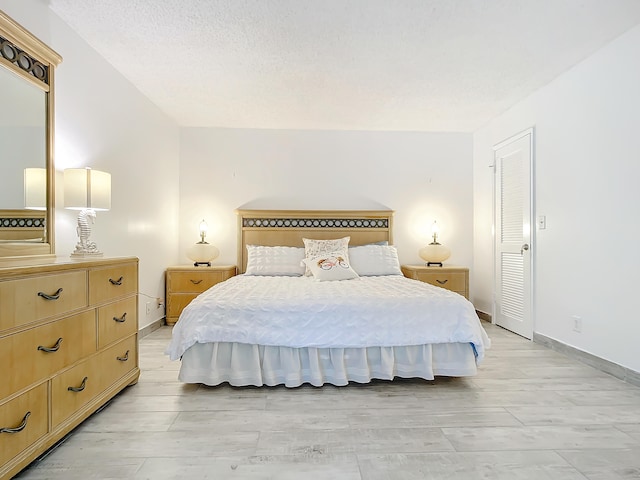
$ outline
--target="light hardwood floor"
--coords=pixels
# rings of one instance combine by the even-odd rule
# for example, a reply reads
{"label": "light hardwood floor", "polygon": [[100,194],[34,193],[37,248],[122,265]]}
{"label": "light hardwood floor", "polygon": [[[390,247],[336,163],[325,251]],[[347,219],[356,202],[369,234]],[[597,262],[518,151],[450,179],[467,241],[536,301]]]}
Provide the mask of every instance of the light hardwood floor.
{"label": "light hardwood floor", "polygon": [[388,479],[595,480],[640,479],[640,389],[495,326],[483,323],[494,343],[476,377],[428,381],[402,380],[344,387],[258,388],[209,387],[182,384],[177,381],[178,362],[170,362],[163,352],[172,331],[166,326],[140,340],[142,374],[138,385],[129,388],[73,432],[64,443],[17,476],[21,479],[289,479],[374,480]]}

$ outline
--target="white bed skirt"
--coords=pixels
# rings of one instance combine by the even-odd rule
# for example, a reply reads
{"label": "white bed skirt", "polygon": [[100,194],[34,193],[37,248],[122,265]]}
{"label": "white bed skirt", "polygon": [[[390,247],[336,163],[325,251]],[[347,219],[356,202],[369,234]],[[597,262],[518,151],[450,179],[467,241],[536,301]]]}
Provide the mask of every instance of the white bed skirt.
{"label": "white bed skirt", "polygon": [[471,376],[477,373],[475,357],[473,347],[467,343],[456,343],[393,347],[341,348],[297,348],[253,345],[237,343],[199,343],[192,346],[183,354],[179,380],[186,383],[200,383],[212,386],[226,382],[234,386],[273,386],[283,384],[288,387],[296,387],[306,383],[316,386],[327,384],[342,386],[350,382],[367,383],[374,379],[390,380],[395,377],[432,379],[436,376]]}

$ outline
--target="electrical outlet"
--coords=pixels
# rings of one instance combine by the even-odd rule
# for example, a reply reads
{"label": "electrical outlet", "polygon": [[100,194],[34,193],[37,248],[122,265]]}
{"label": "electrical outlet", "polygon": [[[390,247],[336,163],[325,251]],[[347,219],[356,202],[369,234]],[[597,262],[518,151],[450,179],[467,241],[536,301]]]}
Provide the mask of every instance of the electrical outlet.
{"label": "electrical outlet", "polygon": [[579,333],[583,332],[582,331],[582,319],[581,317],[577,315],[573,315],[572,317],[573,323],[573,331]]}
{"label": "electrical outlet", "polygon": [[146,305],[146,313],[148,316],[151,312],[151,302],[147,302]]}

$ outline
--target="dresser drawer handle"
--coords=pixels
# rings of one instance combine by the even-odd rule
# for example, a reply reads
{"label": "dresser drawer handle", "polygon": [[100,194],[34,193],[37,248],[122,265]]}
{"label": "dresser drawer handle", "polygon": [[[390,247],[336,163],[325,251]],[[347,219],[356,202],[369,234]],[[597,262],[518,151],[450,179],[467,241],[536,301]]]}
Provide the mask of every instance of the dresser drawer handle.
{"label": "dresser drawer handle", "polygon": [[119,323],[123,323],[125,322],[127,313],[126,312],[119,318],[114,316],[113,319],[115,322]]}
{"label": "dresser drawer handle", "polygon": [[113,285],[118,286],[122,285],[123,280],[123,276],[121,276],[118,280],[114,280],[110,278],[109,277],[109,282]]}
{"label": "dresser drawer handle", "polygon": [[190,281],[195,285],[197,285],[201,283],[202,281],[202,279],[196,280],[191,279]]}
{"label": "dresser drawer handle", "polygon": [[50,295],[47,294],[43,292],[38,292],[37,296],[38,295],[46,300],[56,300],[60,298],[60,295],[63,290],[63,288],[59,288],[54,294]]}
{"label": "dresser drawer handle", "polygon": [[436,282],[439,284],[443,285],[447,283],[448,281],[448,279],[442,280],[436,279]]}
{"label": "dresser drawer handle", "polygon": [[70,386],[68,387],[68,391],[77,392],[82,392],[86,387],[86,383],[88,379],[88,377],[84,377],[80,386],[78,387],[74,387]]}
{"label": "dresser drawer handle", "polygon": [[127,350],[124,356],[120,356],[116,357],[117,360],[123,362],[129,361],[128,360],[129,354],[129,350]]}
{"label": "dresser drawer handle", "polygon": [[0,433],[7,433],[11,434],[18,433],[25,429],[26,428],[28,419],[32,412],[28,411],[25,415],[21,423],[18,427],[12,428],[6,427],[4,428],[0,428]]}
{"label": "dresser drawer handle", "polygon": [[50,347],[38,346],[36,350],[41,351],[48,353],[50,353],[57,352],[60,348],[63,339],[61,336],[52,347]]}

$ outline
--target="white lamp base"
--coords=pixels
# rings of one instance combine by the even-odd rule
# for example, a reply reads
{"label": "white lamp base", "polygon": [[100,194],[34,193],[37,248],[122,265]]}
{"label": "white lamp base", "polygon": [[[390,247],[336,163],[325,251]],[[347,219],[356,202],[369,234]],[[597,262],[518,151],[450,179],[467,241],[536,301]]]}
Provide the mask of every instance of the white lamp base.
{"label": "white lamp base", "polygon": [[187,257],[193,261],[195,266],[211,266],[211,260],[217,258],[219,254],[218,248],[208,243],[204,242],[198,242],[187,249],[186,253]]}
{"label": "white lamp base", "polygon": [[69,255],[73,258],[102,257],[103,253],[99,251],[95,242],[89,240],[91,232],[91,225],[95,220],[96,214],[93,209],[84,209],[79,212],[77,223],[77,233],[79,240],[74,251]]}
{"label": "white lamp base", "polygon": [[438,243],[432,243],[424,247],[419,250],[419,256],[426,262],[428,266],[443,266],[443,262],[449,258],[451,254],[450,249]]}
{"label": "white lamp base", "polygon": [[83,252],[75,251],[70,254],[70,257],[75,258],[94,258],[103,257],[103,252],[98,251],[92,252]]}

